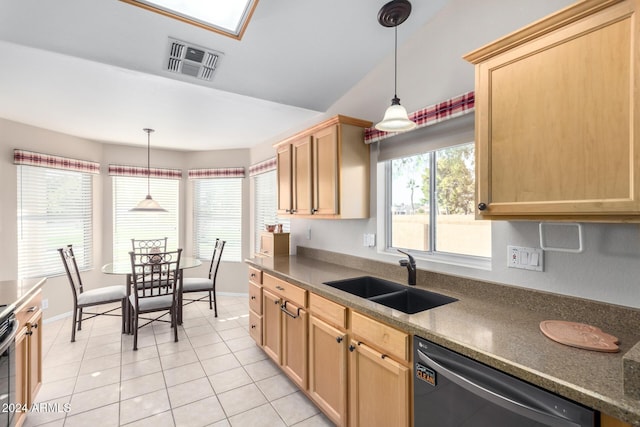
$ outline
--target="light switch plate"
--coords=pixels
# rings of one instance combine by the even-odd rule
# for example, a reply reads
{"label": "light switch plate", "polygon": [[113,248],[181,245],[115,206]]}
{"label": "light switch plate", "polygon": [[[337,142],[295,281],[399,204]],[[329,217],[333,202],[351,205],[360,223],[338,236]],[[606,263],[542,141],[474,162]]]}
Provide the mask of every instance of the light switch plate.
{"label": "light switch plate", "polygon": [[543,251],[539,248],[535,248],[515,246],[509,245],[507,249],[507,266],[510,268],[522,269],[536,271],[543,271]]}

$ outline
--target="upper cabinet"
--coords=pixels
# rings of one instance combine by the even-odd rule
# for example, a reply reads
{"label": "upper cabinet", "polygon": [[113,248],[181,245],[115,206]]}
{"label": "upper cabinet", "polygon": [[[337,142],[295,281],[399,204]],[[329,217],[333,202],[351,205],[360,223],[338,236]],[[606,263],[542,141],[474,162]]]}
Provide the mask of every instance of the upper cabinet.
{"label": "upper cabinet", "polygon": [[277,152],[278,186],[278,214],[328,218],[367,218],[369,214],[369,146],[364,143],[364,128],[372,126],[370,122],[343,116],[336,116],[328,120],[293,136],[275,145]]}
{"label": "upper cabinet", "polygon": [[490,219],[561,219],[619,221],[640,219],[640,52],[640,23],[636,12],[639,0],[585,0],[577,3],[510,35],[466,55],[465,59],[475,64],[476,82],[476,139],[477,217]]}

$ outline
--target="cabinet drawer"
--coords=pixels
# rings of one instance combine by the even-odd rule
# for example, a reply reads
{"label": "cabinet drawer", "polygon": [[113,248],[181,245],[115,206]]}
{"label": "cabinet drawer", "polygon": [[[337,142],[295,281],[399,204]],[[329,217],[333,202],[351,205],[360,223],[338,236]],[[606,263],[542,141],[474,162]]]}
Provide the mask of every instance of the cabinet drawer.
{"label": "cabinet drawer", "polygon": [[322,319],[336,327],[346,329],[347,317],[347,308],[343,306],[312,293],[309,293],[309,305],[311,313],[315,316]]}
{"label": "cabinet drawer", "polygon": [[403,361],[409,361],[409,335],[403,332],[353,311],[351,313],[351,328],[353,334],[361,338],[371,345],[378,348],[382,352]]}
{"label": "cabinet drawer", "polygon": [[250,327],[249,331],[252,338],[258,345],[262,346],[262,316],[259,315],[252,310],[249,310],[249,327]]}
{"label": "cabinet drawer", "polygon": [[16,313],[16,317],[19,323],[20,327],[24,326],[27,322],[34,314],[40,310],[42,299],[42,294],[39,290],[35,295],[26,302],[17,308]]}
{"label": "cabinet drawer", "polygon": [[249,284],[249,304],[250,310],[254,311],[257,315],[262,315],[262,287],[251,282]]}
{"label": "cabinet drawer", "polygon": [[267,274],[263,274],[263,286],[280,296],[303,308],[307,308],[306,299],[306,290],[305,290],[287,282]]}
{"label": "cabinet drawer", "polygon": [[249,282],[257,284],[262,284],[262,271],[258,269],[249,266],[248,277]]}

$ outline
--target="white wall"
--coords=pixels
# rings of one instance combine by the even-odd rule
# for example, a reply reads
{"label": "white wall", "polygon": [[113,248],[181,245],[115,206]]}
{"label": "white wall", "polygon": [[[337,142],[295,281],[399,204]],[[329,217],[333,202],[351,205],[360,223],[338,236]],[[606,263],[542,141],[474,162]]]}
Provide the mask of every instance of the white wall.
{"label": "white wall", "polygon": [[[13,164],[13,150],[17,148],[50,154],[101,162],[101,174],[94,177],[94,216],[93,269],[82,273],[84,285],[90,287],[123,283],[124,277],[101,274],[100,267],[112,259],[112,181],[108,174],[108,164],[146,166],[146,147],[136,147],[101,143],[54,132],[6,120],[0,118],[0,195],[2,202],[0,209],[0,238],[3,243],[0,247],[0,280],[14,280],[17,276],[17,189],[16,168]],[[250,162],[250,150],[224,150],[212,152],[188,152],[154,149],[152,144],[151,166],[182,169],[184,177],[187,170],[192,168],[245,167],[247,178],[243,180],[243,212],[249,212],[250,207],[248,169]],[[44,314],[46,318],[72,311],[72,296],[66,276],[49,277],[43,291],[43,297],[49,300],[49,307]],[[219,292],[247,293],[247,266],[242,262],[222,262],[218,279]],[[190,182],[186,178],[182,180],[180,191],[182,200],[180,215],[180,245],[188,256],[193,253],[193,243],[191,234],[192,222],[189,215],[192,195]],[[243,236],[243,259],[249,256],[249,215],[244,215],[242,220]],[[209,266],[205,261],[202,266],[184,271],[186,277],[207,276]]]}
{"label": "white wall", "polygon": [[[581,297],[640,308],[640,233],[639,226],[634,224],[588,224],[584,226],[585,250],[582,254],[545,252],[545,271],[541,273],[506,268],[507,245],[539,247],[538,222],[508,222],[494,221],[492,225],[492,259],[490,271],[419,260],[420,268],[501,283]],[[572,0],[517,1],[503,0],[489,0],[478,2],[455,0],[398,49],[398,95],[409,112],[474,89],[474,67],[462,59],[463,55],[573,2]],[[292,247],[300,245],[395,263],[399,257],[362,246],[362,233],[377,233],[379,226],[376,212],[377,200],[376,150],[372,148],[372,189],[372,218],[365,220],[305,220],[295,219],[291,221]],[[379,121],[392,96],[393,60],[391,55],[341,99],[331,107],[326,115],[343,114],[375,121]],[[311,227],[311,240],[306,238]],[[390,88],[381,92],[380,87]]]}

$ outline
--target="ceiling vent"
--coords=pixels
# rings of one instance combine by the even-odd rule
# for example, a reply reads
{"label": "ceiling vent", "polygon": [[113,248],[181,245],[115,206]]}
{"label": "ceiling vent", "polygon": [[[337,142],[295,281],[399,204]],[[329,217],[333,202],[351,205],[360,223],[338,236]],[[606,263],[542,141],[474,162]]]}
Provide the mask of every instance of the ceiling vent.
{"label": "ceiling vent", "polygon": [[169,38],[169,46],[167,66],[168,71],[193,77],[206,81],[210,81],[223,53],[210,49],[204,48],[191,44]]}

